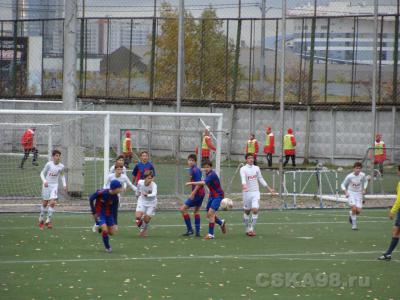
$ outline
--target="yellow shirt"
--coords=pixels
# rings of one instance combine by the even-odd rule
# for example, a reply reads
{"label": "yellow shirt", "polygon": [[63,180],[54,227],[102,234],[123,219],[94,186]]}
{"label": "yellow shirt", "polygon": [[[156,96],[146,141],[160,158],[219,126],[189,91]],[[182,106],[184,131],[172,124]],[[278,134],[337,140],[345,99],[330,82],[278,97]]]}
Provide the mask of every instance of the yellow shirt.
{"label": "yellow shirt", "polygon": [[400,208],[400,181],[397,186],[397,197],[395,202],[391,210],[392,215],[393,214],[396,214]]}

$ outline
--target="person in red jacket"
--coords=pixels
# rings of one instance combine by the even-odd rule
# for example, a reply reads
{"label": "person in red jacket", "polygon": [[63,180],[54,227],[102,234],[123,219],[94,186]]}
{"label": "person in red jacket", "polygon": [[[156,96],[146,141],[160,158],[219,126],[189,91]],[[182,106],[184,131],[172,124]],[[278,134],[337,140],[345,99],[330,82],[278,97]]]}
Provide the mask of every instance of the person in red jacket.
{"label": "person in red jacket", "polygon": [[259,145],[257,139],[255,138],[255,134],[250,134],[249,140],[247,141],[246,146],[246,151],[245,149],[246,154],[252,154],[253,156],[254,161],[254,165],[257,165],[257,155],[259,151]]}
{"label": "person in red jacket", "polygon": [[[382,135],[378,133],[379,134],[376,134],[375,144],[374,153],[374,168],[375,170],[378,166],[379,167],[379,171],[381,174],[382,177],[383,173],[383,164],[386,159],[386,149],[384,141],[382,139]],[[376,174],[374,174],[375,176],[373,177],[376,177]]]}
{"label": "person in red jacket", "polygon": [[290,158],[291,158],[292,162],[292,166],[295,167],[296,165],[295,161],[296,155],[296,149],[295,151],[296,144],[296,140],[294,135],[293,134],[293,129],[291,128],[289,128],[286,135],[284,137],[284,147],[285,161],[283,165],[284,167],[288,163]]}
{"label": "person in red jacket", "polygon": [[38,151],[35,146],[35,142],[34,142],[36,127],[31,127],[33,128],[28,128],[23,134],[21,138],[21,144],[23,148],[24,152],[24,155],[21,162],[20,167],[22,170],[26,160],[27,160],[31,151],[33,154],[33,158],[32,163],[34,166],[38,166],[38,161],[37,163],[38,155]]}
{"label": "person in red jacket", "polygon": [[124,162],[124,166],[129,169],[129,165],[132,161],[133,154],[132,147],[131,133],[129,130],[125,132],[125,137],[123,141],[123,150]]}
{"label": "person in red jacket", "polygon": [[272,165],[272,156],[275,152],[274,141],[274,134],[272,133],[272,129],[269,125],[266,130],[266,139],[264,147],[264,152],[266,155],[268,166],[271,167]]}
{"label": "person in red jacket", "polygon": [[[202,161],[209,160],[211,160],[210,156],[211,152],[211,150],[214,151],[216,151],[216,147],[214,146],[212,142],[212,138],[210,136],[208,128],[206,128],[204,132],[202,141],[201,150],[201,155]],[[198,153],[198,147],[196,147],[195,152],[197,155]]]}

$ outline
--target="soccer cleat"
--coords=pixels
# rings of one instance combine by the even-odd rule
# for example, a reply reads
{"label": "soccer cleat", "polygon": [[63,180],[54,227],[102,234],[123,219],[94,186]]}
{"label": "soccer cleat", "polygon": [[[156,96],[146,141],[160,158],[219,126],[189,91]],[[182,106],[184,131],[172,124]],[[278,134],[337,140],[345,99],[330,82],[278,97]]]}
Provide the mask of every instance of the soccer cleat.
{"label": "soccer cleat", "polygon": [[225,234],[226,234],[226,221],[224,220],[222,220],[221,229],[222,233]]}
{"label": "soccer cleat", "polygon": [[355,225],[353,225],[352,228],[352,230],[358,230],[357,226]]}
{"label": "soccer cleat", "polygon": [[256,236],[256,233],[254,231],[250,231],[246,234],[250,237]]}
{"label": "soccer cleat", "polygon": [[96,224],[95,223],[92,227],[92,232],[96,233],[97,231],[98,233],[99,228],[100,227]]}
{"label": "soccer cleat", "polygon": [[188,230],[190,231],[185,232],[187,233],[182,234],[182,236],[187,236],[185,237],[193,235],[194,233],[195,232]]}
{"label": "soccer cleat", "polygon": [[48,229],[52,229],[53,227],[52,223],[50,222],[46,222],[45,224]]}
{"label": "soccer cleat", "polygon": [[112,248],[110,247],[111,248],[106,248],[105,251],[109,253],[113,252],[112,251]]}
{"label": "soccer cleat", "polygon": [[200,232],[196,232],[195,236],[197,237],[201,237]]}
{"label": "soccer cleat", "polygon": [[140,228],[142,226],[143,222],[143,220],[139,219],[141,220],[136,219],[135,222],[138,228],[139,227]]}
{"label": "soccer cleat", "polygon": [[37,166],[39,166],[38,162],[34,161],[33,160],[32,165]]}
{"label": "soccer cleat", "polygon": [[39,227],[42,231],[43,230],[45,225],[44,226],[44,221],[43,220],[39,222]]}
{"label": "soccer cleat", "polygon": [[214,239],[214,235],[211,234],[207,234],[204,238],[205,240],[209,240]]}
{"label": "soccer cleat", "polygon": [[391,260],[391,255],[385,254],[383,254],[377,258],[378,260],[389,261]]}

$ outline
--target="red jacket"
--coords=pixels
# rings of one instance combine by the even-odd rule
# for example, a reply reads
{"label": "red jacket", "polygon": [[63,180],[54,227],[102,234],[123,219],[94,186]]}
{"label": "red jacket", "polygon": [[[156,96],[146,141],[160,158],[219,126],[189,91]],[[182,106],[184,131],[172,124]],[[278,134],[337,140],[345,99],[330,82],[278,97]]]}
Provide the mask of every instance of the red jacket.
{"label": "red jacket", "polygon": [[35,132],[32,129],[28,128],[23,134],[21,138],[21,144],[24,149],[32,149],[33,147],[33,141]]}
{"label": "red jacket", "polygon": [[[216,147],[213,144],[210,136],[204,136],[201,148],[201,156],[204,157],[210,157],[210,149],[214,151],[216,151]],[[198,147],[196,147],[195,152],[197,155],[198,153]]]}
{"label": "red jacket", "polygon": [[246,154],[249,153],[249,147],[248,147],[250,142],[253,142],[254,144],[254,153],[252,152],[250,152],[251,153],[256,157],[259,151],[259,145],[257,139],[252,139],[254,140],[248,140],[246,144]]}
{"label": "red jacket", "polygon": [[268,133],[266,139],[269,139],[269,145],[265,144],[264,149],[264,153],[269,153],[273,154],[275,153],[274,140],[274,134],[271,132],[269,135]]}
{"label": "red jacket", "polygon": [[[284,152],[285,155],[292,155],[296,154],[296,152],[295,148],[291,149],[285,149]],[[294,148],[296,145],[296,140],[293,134],[290,138],[291,141]]]}

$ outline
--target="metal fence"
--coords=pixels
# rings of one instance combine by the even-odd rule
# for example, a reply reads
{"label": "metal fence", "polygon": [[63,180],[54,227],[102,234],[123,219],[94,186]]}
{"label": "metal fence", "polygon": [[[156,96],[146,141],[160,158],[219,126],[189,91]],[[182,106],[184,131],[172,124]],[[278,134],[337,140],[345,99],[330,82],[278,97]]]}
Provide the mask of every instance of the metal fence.
{"label": "metal fence", "polygon": [[[279,102],[281,41],[281,17],[245,15],[242,10],[253,5],[244,1],[237,6],[224,7],[217,1],[214,7],[201,5],[195,1],[190,1],[185,17],[185,64],[183,101],[206,107],[210,102],[257,103],[275,104]],[[86,13],[80,5],[81,16],[77,21],[77,39],[78,59],[77,63],[78,95],[83,98],[160,100],[175,101],[176,97],[177,56],[178,48],[178,11],[175,2],[160,4],[155,1],[155,12],[151,15],[152,5],[143,2],[137,7],[121,1],[117,1],[121,12],[123,3],[138,14],[142,8],[144,17],[91,17],[94,11],[109,7],[88,5]],[[287,103],[305,104],[334,103],[371,104],[374,17],[372,9],[356,12],[325,11],[326,7],[314,0],[314,6],[290,8],[287,12],[285,99]],[[64,19],[20,19],[0,21],[0,97],[62,97]],[[380,5],[378,37],[379,57],[378,67],[377,104],[398,104],[400,88],[398,83],[399,59],[399,1],[393,1],[392,6]],[[237,13],[228,17],[218,16],[221,7]],[[274,6],[264,7],[261,11],[273,11]]]}

